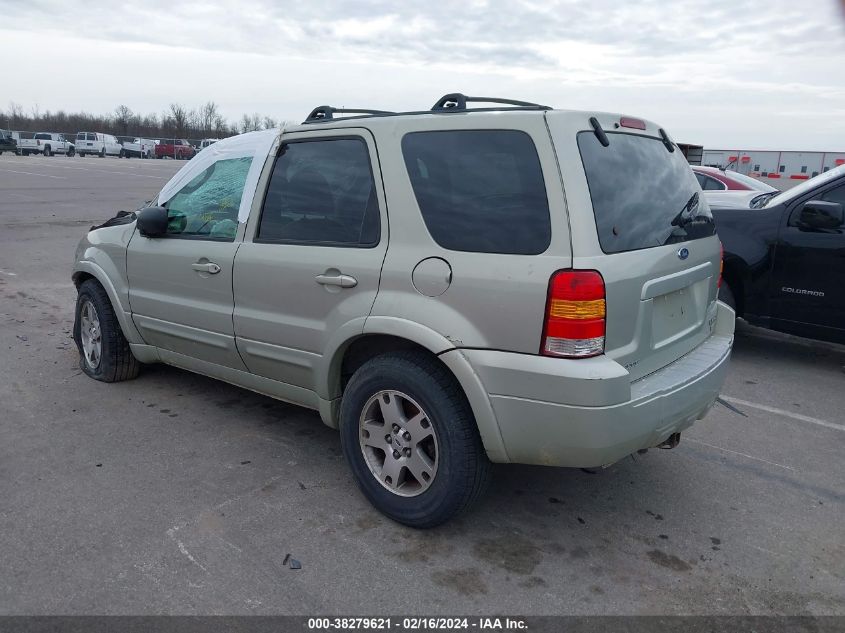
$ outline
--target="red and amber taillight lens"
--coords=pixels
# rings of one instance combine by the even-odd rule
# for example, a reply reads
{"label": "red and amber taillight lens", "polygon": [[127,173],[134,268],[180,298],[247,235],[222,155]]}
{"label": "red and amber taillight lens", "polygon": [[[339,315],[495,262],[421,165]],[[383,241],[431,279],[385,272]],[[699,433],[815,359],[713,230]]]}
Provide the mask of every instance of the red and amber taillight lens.
{"label": "red and amber taillight lens", "polygon": [[720,288],[722,283],[724,267],[724,249],[722,244],[720,241],[720,267],[719,276],[717,284],[717,288]]}
{"label": "red and amber taillight lens", "polygon": [[577,271],[566,270],[556,272],[550,280],[541,351],[542,355],[571,358],[583,358],[599,355],[604,352],[606,325],[605,285],[602,276],[596,271]]}

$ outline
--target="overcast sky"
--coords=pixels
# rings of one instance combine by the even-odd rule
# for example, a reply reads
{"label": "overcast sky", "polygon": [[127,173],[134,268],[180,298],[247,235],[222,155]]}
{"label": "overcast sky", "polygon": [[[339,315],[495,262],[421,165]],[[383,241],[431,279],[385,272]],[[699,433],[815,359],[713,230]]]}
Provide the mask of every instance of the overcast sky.
{"label": "overcast sky", "polygon": [[845,15],[839,0],[730,0],[578,0],[350,1],[212,0],[198,3],[172,0],[100,1],[44,0],[0,0],[0,112],[13,101],[29,109],[109,112],[122,103],[139,112],[162,112],[173,100],[193,108],[210,99],[216,101],[229,121],[252,111],[298,122],[316,105],[327,104],[398,110],[427,109],[447,91],[539,101],[555,107],[623,112],[659,121],[680,142],[700,143],[707,147],[828,150],[845,151]]}

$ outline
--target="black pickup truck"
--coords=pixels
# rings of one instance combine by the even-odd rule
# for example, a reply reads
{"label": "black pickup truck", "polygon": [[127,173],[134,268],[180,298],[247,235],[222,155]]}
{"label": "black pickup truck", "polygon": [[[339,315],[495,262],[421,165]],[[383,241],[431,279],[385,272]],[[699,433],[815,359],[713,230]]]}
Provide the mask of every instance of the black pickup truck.
{"label": "black pickup truck", "polygon": [[845,165],[835,168],[782,193],[761,199],[755,198],[751,208],[728,208],[710,204],[724,251],[724,268],[720,299],[736,309],[737,314],[753,324],[779,331],[820,340],[845,343],[845,186]]}

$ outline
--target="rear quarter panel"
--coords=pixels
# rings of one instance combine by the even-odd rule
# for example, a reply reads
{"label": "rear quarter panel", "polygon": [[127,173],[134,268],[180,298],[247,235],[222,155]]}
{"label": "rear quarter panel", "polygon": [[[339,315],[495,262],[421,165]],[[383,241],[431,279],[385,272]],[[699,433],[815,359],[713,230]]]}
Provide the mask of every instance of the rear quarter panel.
{"label": "rear quarter panel", "polygon": [[[556,160],[542,113],[498,113],[491,116],[459,115],[422,115],[394,122],[387,118],[372,127],[381,160],[388,210],[390,243],[382,273],[380,289],[371,314],[415,322],[436,332],[456,347],[489,348],[535,354],[539,352],[549,279],[554,271],[571,266],[571,253],[566,209]],[[403,135],[413,132],[444,130],[475,130],[479,129],[512,129],[528,133],[536,146],[546,188],[552,227],[551,243],[546,252],[538,255],[514,255],[453,251],[439,246],[430,235],[421,214],[404,161],[401,145]],[[443,294],[433,297],[422,295],[414,286],[412,274],[419,261],[433,257],[447,261],[451,269],[451,282]]]}

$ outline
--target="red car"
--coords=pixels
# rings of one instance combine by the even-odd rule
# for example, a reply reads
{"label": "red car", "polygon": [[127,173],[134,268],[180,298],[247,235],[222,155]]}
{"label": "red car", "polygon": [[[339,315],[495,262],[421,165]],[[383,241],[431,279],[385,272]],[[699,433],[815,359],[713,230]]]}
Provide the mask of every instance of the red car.
{"label": "red car", "polygon": [[777,189],[749,176],[730,170],[723,170],[715,167],[691,166],[703,191],[750,190],[765,192],[775,191]]}
{"label": "red car", "polygon": [[184,160],[189,160],[195,155],[196,151],[186,139],[163,139],[155,146],[155,154],[156,158],[161,159],[166,157]]}

